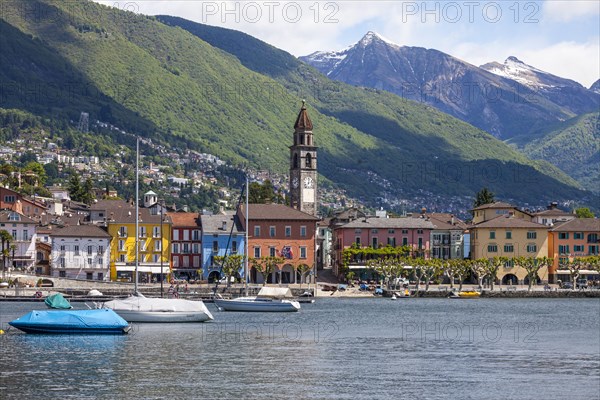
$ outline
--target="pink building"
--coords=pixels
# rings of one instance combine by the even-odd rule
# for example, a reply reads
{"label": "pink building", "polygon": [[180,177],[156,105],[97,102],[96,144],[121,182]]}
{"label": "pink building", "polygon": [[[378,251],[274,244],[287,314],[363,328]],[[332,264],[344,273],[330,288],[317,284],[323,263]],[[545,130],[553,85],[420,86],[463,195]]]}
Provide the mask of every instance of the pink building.
{"label": "pink building", "polygon": [[388,245],[394,247],[408,246],[412,248],[415,255],[429,257],[431,232],[435,227],[433,223],[426,218],[405,217],[401,218],[388,218],[367,217],[357,219],[340,226],[334,227],[333,234],[333,242],[334,246],[332,262],[335,274],[339,274],[342,266],[342,251],[354,245],[365,247],[380,248]]}

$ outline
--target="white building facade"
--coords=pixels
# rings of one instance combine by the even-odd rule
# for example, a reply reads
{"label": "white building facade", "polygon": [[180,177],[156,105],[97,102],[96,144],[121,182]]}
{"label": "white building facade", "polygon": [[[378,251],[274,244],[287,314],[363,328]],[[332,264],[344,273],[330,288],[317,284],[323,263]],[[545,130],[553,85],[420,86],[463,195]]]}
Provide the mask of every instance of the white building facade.
{"label": "white building facade", "polygon": [[36,250],[35,246],[36,240],[36,229],[37,223],[32,219],[15,211],[5,210],[0,211],[0,230],[4,230],[8,232],[12,238],[11,242],[8,245],[8,261],[6,266],[10,271],[14,269],[19,270],[32,271],[35,260],[35,256]]}
{"label": "white building facade", "polygon": [[106,281],[110,280],[110,246],[111,236],[103,229],[97,226],[89,225],[77,225],[57,229],[51,234],[52,248],[50,259],[52,277]]}

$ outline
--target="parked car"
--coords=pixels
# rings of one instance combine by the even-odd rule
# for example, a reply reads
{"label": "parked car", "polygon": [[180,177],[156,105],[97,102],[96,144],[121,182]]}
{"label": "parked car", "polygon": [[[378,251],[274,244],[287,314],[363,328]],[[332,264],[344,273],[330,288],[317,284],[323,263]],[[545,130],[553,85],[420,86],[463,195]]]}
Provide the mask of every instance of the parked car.
{"label": "parked car", "polygon": [[563,289],[573,289],[573,286],[571,282],[563,282],[560,287]]}
{"label": "parked car", "polygon": [[579,289],[587,289],[588,287],[588,281],[585,279],[579,279],[581,280],[577,280],[576,284],[576,288]]}

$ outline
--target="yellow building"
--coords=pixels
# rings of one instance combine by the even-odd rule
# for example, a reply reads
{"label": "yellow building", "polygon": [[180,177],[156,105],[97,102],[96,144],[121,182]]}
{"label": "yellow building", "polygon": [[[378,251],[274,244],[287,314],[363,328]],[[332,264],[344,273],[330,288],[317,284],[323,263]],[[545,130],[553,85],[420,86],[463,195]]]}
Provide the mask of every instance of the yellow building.
{"label": "yellow building", "polygon": [[517,208],[509,203],[499,202],[490,203],[482,205],[471,210],[473,214],[473,219],[472,223],[476,224],[496,218],[500,216],[512,214],[515,218],[531,221],[534,217],[532,215]]}
{"label": "yellow building", "polygon": [[[170,259],[171,227],[171,221],[165,212],[163,216],[152,212],[157,209],[140,208],[138,251],[138,280],[142,283],[156,281],[160,281],[161,273],[166,277],[171,271]],[[108,233],[112,236],[110,257],[111,275],[111,280],[128,281],[133,281],[134,277],[136,254],[135,241],[136,243],[135,232],[136,228],[135,207],[129,203],[120,201],[114,201],[106,209]]]}
{"label": "yellow building", "polygon": [[[481,222],[470,227],[471,237],[471,259],[481,258],[504,257],[512,258],[517,257],[544,257],[548,255],[548,227],[544,225],[533,222],[509,212],[505,215],[501,215],[489,220]],[[511,261],[498,271],[497,277],[501,284],[527,284],[525,269],[516,266]],[[538,272],[539,282],[548,282],[548,270],[545,266]]]}

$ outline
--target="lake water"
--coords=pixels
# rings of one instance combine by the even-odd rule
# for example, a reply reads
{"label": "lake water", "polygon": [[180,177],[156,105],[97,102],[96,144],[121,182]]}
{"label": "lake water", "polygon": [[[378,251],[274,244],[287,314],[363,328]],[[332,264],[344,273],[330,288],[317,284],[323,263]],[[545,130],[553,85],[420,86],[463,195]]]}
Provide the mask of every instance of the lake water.
{"label": "lake water", "polygon": [[[445,399],[600,399],[600,299],[398,299],[324,299],[312,304],[303,304],[300,312],[285,314],[220,313],[212,304],[207,305],[215,317],[215,322],[200,324],[136,324],[130,335],[121,336],[72,336],[26,335],[12,329],[0,338],[0,391],[2,399],[70,398],[133,399],[384,399],[392,398]],[[8,321],[44,304],[0,302],[0,327],[6,330]]]}

